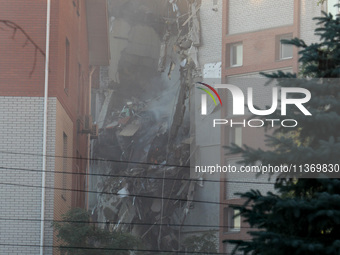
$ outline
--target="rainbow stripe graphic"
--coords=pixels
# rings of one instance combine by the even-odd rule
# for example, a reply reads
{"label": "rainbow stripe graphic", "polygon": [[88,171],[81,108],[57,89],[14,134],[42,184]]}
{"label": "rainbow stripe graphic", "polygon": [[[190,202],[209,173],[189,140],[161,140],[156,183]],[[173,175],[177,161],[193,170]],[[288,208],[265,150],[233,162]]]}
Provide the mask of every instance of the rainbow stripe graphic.
{"label": "rainbow stripe graphic", "polygon": [[[222,107],[222,102],[220,97],[216,90],[211,86],[207,84],[201,82],[197,82],[197,83],[207,87],[208,88],[217,96]],[[210,91],[204,88],[198,87],[197,88],[201,90],[202,90],[208,94],[213,100],[215,104],[216,106],[217,104],[217,103],[214,97]]]}

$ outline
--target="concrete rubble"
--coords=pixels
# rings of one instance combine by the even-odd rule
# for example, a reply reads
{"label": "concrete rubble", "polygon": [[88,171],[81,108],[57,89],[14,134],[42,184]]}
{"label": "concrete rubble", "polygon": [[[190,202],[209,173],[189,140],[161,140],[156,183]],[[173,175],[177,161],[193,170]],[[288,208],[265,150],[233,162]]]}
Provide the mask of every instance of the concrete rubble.
{"label": "concrete rubble", "polygon": [[[133,44],[121,48],[123,52],[117,52],[120,58],[114,61],[115,78],[96,92],[102,98],[98,117],[99,127],[99,139],[93,141],[93,157],[104,161],[93,161],[91,168],[101,175],[95,178],[95,188],[99,193],[92,204],[92,215],[95,222],[107,222],[98,226],[114,230],[127,231],[141,238],[147,246],[167,250],[180,250],[180,235],[181,227],[191,208],[196,186],[201,185],[201,179],[190,179],[190,145],[193,141],[190,132],[189,93],[200,72],[197,59],[197,48],[200,44],[199,1],[171,1],[161,1],[168,15],[161,17],[154,15],[148,7],[148,1],[143,1],[136,7],[139,13],[158,21],[161,27],[155,28],[146,21],[141,24],[135,24],[126,16],[111,18],[111,33],[120,34],[115,29],[115,24],[126,24],[122,27],[129,27],[130,32],[137,28],[146,31],[145,26],[151,27],[158,35],[158,61],[146,62],[150,57],[140,52]],[[118,1],[122,8],[137,1]],[[128,37],[130,33],[121,33]]]}

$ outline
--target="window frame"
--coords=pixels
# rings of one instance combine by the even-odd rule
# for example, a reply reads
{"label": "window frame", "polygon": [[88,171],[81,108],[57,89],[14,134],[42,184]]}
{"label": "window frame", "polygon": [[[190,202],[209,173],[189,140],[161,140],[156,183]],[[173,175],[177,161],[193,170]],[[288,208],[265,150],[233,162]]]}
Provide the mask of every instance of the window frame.
{"label": "window frame", "polygon": [[[243,66],[243,42],[235,42],[237,43],[233,43],[229,45],[230,63],[230,67],[239,67]],[[236,53],[238,52],[237,47],[240,46],[241,46],[241,50],[242,54],[241,59],[241,63],[239,63],[233,64],[233,61],[235,52],[234,51],[234,46],[236,49]],[[236,54],[236,63],[238,58]]]}
{"label": "window frame", "polygon": [[241,127],[233,127],[232,126],[231,131],[229,134],[229,144],[233,143],[240,147],[244,146],[243,145],[243,128]]}
{"label": "window frame", "polygon": [[[289,34],[282,34],[277,36],[277,60],[279,61],[284,60],[288,60],[293,58],[294,56],[293,45],[284,44],[283,45],[282,40],[289,40],[293,39],[293,34],[291,33],[287,33]],[[291,49],[291,56],[285,57],[283,55],[283,48],[286,47],[290,47]]]}
{"label": "window frame", "polygon": [[[236,217],[233,216],[240,213],[240,210],[232,208],[233,207],[225,207],[224,210],[224,228],[223,232],[226,233],[232,233],[239,232],[241,231],[242,223],[241,216],[239,215]],[[235,221],[237,221],[237,224],[235,224]],[[237,225],[236,227],[234,226]]]}
{"label": "window frame", "polygon": [[[239,215],[235,217],[235,215],[240,213],[240,211],[239,209],[235,209],[230,207],[228,211],[228,231],[231,232],[240,232],[241,230],[241,216]],[[237,226],[235,228],[235,225],[239,225]],[[237,221],[237,224],[234,223]]]}

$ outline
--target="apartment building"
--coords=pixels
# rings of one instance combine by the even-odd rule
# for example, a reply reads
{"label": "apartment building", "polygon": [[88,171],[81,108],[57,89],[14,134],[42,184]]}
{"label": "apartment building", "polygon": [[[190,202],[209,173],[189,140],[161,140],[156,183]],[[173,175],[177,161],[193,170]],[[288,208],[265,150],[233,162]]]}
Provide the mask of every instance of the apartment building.
{"label": "apartment building", "polygon": [[[311,18],[321,16],[321,11],[327,11],[337,14],[339,9],[333,5],[339,1],[328,0],[319,5],[317,0],[310,1],[304,0],[246,0],[242,1],[236,0],[223,0],[222,42],[222,82],[237,85],[246,94],[247,87],[252,86],[254,91],[254,100],[256,105],[263,107],[271,104],[271,90],[264,86],[265,80],[258,72],[274,72],[278,70],[297,73],[299,69],[298,58],[298,49],[289,45],[281,44],[281,39],[290,39],[296,37],[303,39],[308,44],[318,39],[313,33],[317,25]],[[229,207],[230,204],[240,204],[244,202],[234,193],[247,191],[251,189],[258,189],[263,192],[273,189],[273,185],[264,178],[256,179],[254,175],[229,175],[221,176],[222,184],[220,188],[220,200],[222,204],[220,208],[220,225],[225,226],[220,231],[220,251],[230,255],[233,248],[230,244],[222,244],[222,240],[229,239],[246,239],[250,237],[246,234],[250,227],[239,217],[234,217],[238,212]],[[239,145],[245,144],[251,147],[260,148],[265,148],[264,130],[260,128],[251,128],[241,125],[232,127],[224,125],[221,132],[221,140],[223,145],[229,145],[233,142]],[[232,110],[232,99],[230,94],[226,95],[222,93],[228,106],[222,108],[221,119],[232,119],[240,123],[251,116],[249,112],[241,118],[233,115]],[[221,164],[227,165],[231,164],[236,166],[241,157],[236,155],[231,156],[221,154]]]}
{"label": "apartment building", "polygon": [[[0,127],[1,131],[0,140],[1,147],[0,158],[0,201],[1,205],[0,238],[0,254],[58,254],[56,237],[51,226],[52,220],[58,220],[70,207],[79,207],[86,208],[86,199],[87,180],[84,174],[88,171],[89,143],[91,134],[95,136],[96,126],[92,124],[90,113],[91,85],[95,80],[93,73],[98,67],[109,63],[107,11],[107,0],[75,0],[63,1],[53,0],[39,1],[15,0],[11,1],[1,0],[0,5],[0,70]],[[45,68],[45,62],[49,58],[49,65]],[[44,93],[48,87],[48,95]],[[50,19],[50,26],[46,25]],[[46,41],[50,43],[46,48]]]}

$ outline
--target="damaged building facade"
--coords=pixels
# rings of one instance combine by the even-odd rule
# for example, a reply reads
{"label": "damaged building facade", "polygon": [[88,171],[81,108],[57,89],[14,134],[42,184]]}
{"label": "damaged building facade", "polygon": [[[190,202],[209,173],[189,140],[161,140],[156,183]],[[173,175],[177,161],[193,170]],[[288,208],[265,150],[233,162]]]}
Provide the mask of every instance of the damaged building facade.
{"label": "damaged building facade", "polygon": [[[91,168],[90,190],[96,191],[89,195],[89,206],[93,219],[103,228],[126,231],[140,237],[149,248],[171,251],[185,251],[185,239],[191,236],[211,232],[215,235],[216,248],[219,252],[230,253],[233,247],[222,244],[222,240],[229,238],[247,238],[247,226],[240,217],[232,217],[237,213],[228,206],[244,202],[233,194],[254,188],[265,192],[273,189],[273,179],[256,180],[255,176],[230,176],[216,174],[196,173],[189,169],[194,165],[237,164],[240,156],[226,156],[223,146],[233,143],[265,148],[263,132],[239,128],[217,128],[211,131],[211,123],[214,118],[231,118],[230,110],[231,98],[221,91],[222,99],[229,106],[222,108],[208,101],[208,114],[202,117],[200,110],[201,91],[196,89],[196,82],[204,82],[208,84],[232,83],[244,87],[249,79],[258,80],[260,71],[271,72],[277,70],[298,71],[297,52],[281,47],[280,36],[298,36],[309,42],[315,38],[311,36],[316,24],[311,21],[326,6],[318,6],[315,1],[310,4],[303,0],[291,0],[277,8],[277,1],[272,0],[258,1],[246,1],[245,5],[235,0],[215,0],[209,1],[181,0],[143,1],[122,0],[109,2],[109,31],[111,47],[111,64],[97,72],[101,82],[92,91],[92,115],[99,129],[99,137],[91,145],[93,150]],[[260,106],[270,102],[263,101]],[[255,84],[262,88],[263,84]]]}
{"label": "damaged building facade", "polygon": [[[219,183],[203,181],[206,176],[192,174],[190,163],[201,157],[201,163],[206,164],[219,160],[220,156],[209,158],[213,153],[211,146],[218,147],[220,133],[212,134],[215,144],[211,144],[211,139],[196,140],[197,132],[203,132],[203,129],[196,129],[195,120],[199,113],[194,101],[197,95],[195,83],[203,80],[204,69],[206,78],[221,78],[221,62],[220,51],[215,49],[221,47],[221,34],[214,24],[222,24],[222,1],[147,1],[126,1],[109,1],[109,29],[111,48],[111,66],[101,68],[99,74],[101,82],[98,87],[92,89],[92,115],[99,128],[99,138],[92,143],[94,161],[91,166],[90,190],[97,191],[89,195],[90,199],[89,208],[92,212],[93,221],[100,222],[101,227],[116,230],[127,231],[141,238],[147,247],[160,250],[174,251],[185,250],[184,241],[191,236],[213,231],[217,249],[218,245],[219,217]],[[210,23],[210,27],[201,27],[201,19]],[[215,180],[220,179],[214,175]]]}
{"label": "damaged building facade", "polygon": [[[0,82],[1,125],[2,134],[0,141],[4,148],[0,153],[0,200],[3,206],[0,241],[0,254],[38,254],[43,243],[45,254],[59,253],[53,247],[58,244],[52,228],[47,222],[56,220],[71,207],[87,208],[96,227],[131,233],[141,239],[146,249],[182,253],[188,250],[186,239],[212,232],[210,252],[230,253],[233,247],[221,243],[225,239],[249,238],[246,233],[248,227],[229,205],[244,202],[233,194],[254,188],[265,192],[273,188],[273,180],[256,180],[253,175],[224,175],[193,172],[193,165],[236,165],[240,157],[227,155],[222,146],[233,143],[265,148],[262,131],[226,127],[211,129],[211,121],[216,118],[231,118],[231,97],[221,92],[224,108],[209,99],[205,116],[201,115],[200,99],[203,91],[197,89],[197,81],[209,84],[232,83],[245,89],[250,79],[260,88],[262,83],[256,83],[260,71],[271,72],[277,70],[298,71],[298,52],[279,43],[281,38],[300,37],[309,43],[316,39],[311,35],[316,25],[312,21],[312,16],[318,16],[321,10],[327,11],[333,0],[318,6],[316,0],[287,0],[283,5],[274,0],[253,1],[223,0],[96,0],[63,1],[51,0],[51,35],[46,143],[43,145],[44,103],[46,5],[39,1],[30,1],[30,9],[22,11],[27,2],[22,0],[1,1],[1,19],[11,20],[30,34],[31,41],[12,23],[1,22],[0,49],[4,54],[0,61],[3,73]],[[45,145],[47,155],[44,168],[43,149]],[[47,190],[43,189],[45,176]]]}

